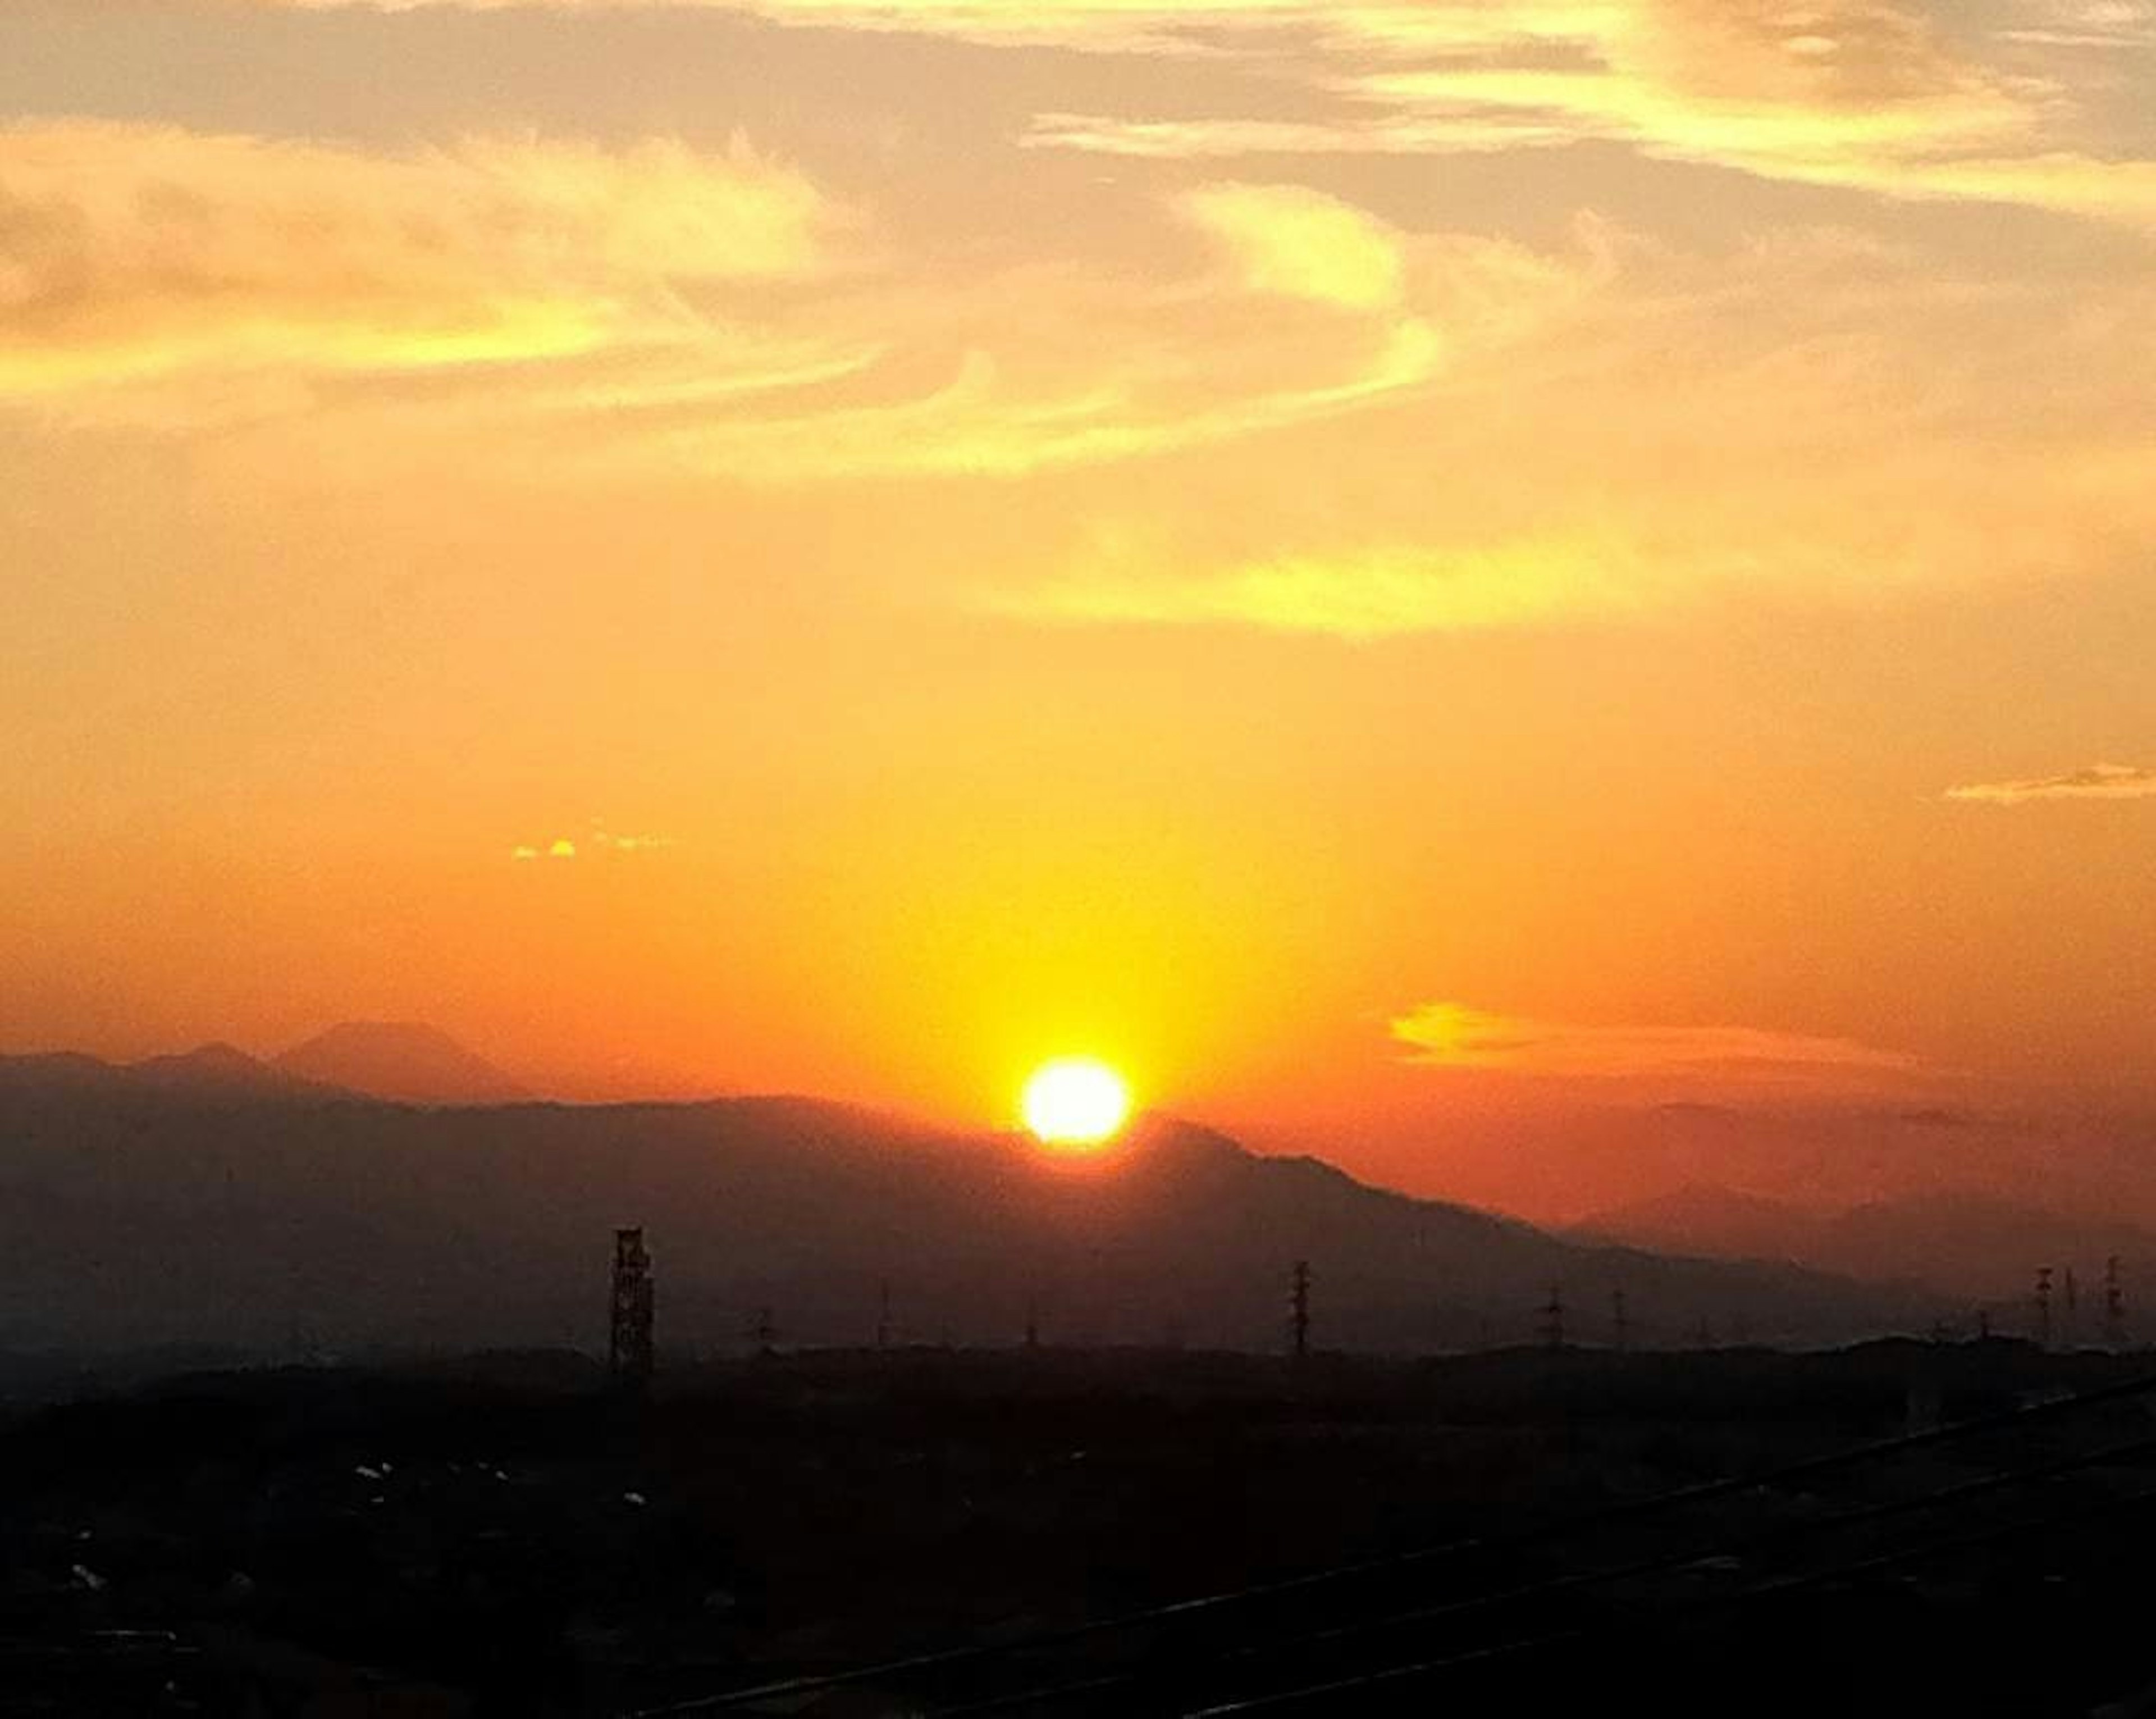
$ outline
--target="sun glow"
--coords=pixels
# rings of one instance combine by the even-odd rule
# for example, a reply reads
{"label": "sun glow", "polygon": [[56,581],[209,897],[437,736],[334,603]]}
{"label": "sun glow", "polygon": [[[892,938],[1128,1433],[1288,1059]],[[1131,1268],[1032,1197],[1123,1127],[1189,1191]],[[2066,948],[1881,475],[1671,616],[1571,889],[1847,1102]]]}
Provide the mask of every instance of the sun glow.
{"label": "sun glow", "polygon": [[1045,1145],[1070,1148],[1097,1146],[1114,1135],[1127,1119],[1132,1104],[1125,1080],[1106,1065],[1090,1058],[1063,1058],[1045,1064],[1030,1077],[1023,1093],[1022,1107],[1026,1125]]}

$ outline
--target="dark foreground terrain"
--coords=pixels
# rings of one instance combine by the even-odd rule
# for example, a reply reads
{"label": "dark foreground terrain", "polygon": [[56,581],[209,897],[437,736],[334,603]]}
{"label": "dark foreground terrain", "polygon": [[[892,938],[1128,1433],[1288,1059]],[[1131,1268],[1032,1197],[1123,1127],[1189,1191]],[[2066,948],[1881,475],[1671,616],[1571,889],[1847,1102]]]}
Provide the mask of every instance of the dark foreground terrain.
{"label": "dark foreground terrain", "polygon": [[1999,1343],[1882,1344],[1819,1356],[1513,1351],[1414,1362],[1110,1352],[813,1354],[670,1372],[646,1404],[610,1399],[590,1365],[567,1356],[493,1357],[449,1367],[205,1373],[127,1389],[27,1385],[0,1428],[0,1713],[11,1714],[474,1715],[1330,1712],[2079,1715],[2131,1711],[2156,1675],[2150,1547],[2156,1525],[2156,1396],[2134,1388],[2156,1356],[2051,1354]]}

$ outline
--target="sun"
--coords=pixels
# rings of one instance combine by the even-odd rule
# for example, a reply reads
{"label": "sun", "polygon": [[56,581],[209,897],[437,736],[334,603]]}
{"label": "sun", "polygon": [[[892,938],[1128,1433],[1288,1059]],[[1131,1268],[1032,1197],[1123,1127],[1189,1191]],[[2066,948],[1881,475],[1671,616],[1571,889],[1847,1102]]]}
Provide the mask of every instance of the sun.
{"label": "sun", "polygon": [[1114,1135],[1124,1125],[1132,1109],[1130,1094],[1124,1079],[1106,1065],[1091,1058],[1073,1058],[1054,1060],[1042,1066],[1027,1080],[1021,1104],[1027,1125],[1045,1145],[1065,1147],[1096,1146]]}

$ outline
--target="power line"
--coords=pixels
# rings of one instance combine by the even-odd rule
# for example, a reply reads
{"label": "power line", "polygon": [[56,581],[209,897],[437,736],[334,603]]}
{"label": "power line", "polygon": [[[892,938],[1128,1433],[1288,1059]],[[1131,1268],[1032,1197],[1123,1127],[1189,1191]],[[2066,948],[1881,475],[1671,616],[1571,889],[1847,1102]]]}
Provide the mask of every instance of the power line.
{"label": "power line", "polygon": [[1001,1658],[1155,1624],[1173,1624],[1265,1598],[1282,1597],[1402,1569],[1510,1551],[1753,1490],[1778,1487],[1983,1433],[2047,1422],[2099,1406],[2156,1393],[2156,1375],[2144,1375],[2117,1383],[1856,1446],[1765,1471],[1707,1481],[1497,1535],[1476,1536],[1163,1604],[1002,1641],[937,1650],[843,1670],[786,1679],[629,1712],[623,1719],[682,1719],[757,1701],[803,1695]]}
{"label": "power line", "polygon": [[[1695,1608],[1733,1605],[1774,1598],[1947,1552],[1963,1551],[2035,1530],[2058,1526],[2090,1515],[2109,1514],[2156,1501],[2156,1486],[1962,1535],[1943,1536],[1723,1595],[1694,1601]],[[1589,1639],[1613,1627],[1605,1622],[1463,1651],[1440,1658],[1384,1668],[1348,1677],[1188,1710],[1182,1719],[1228,1719],[1228,1716],[1255,1712],[1448,1671],[1542,1647]],[[1864,1520],[1875,1513],[1862,1511],[1832,1519],[1828,1526]],[[2116,1452],[2103,1452],[2071,1465],[2087,1468],[2116,1457]],[[2015,1481],[2051,1476],[2034,1470],[2010,1477]],[[1701,1553],[1694,1551],[1668,1567],[1697,1561]],[[2155,1441],[2139,1441],[2135,1449],[2146,1451]],[[1919,1501],[1933,1503],[1943,1492]],[[1971,1483],[1989,1491],[1997,1487]]]}
{"label": "power line", "polygon": [[[1749,1554],[1782,1541],[1815,1536],[1939,1507],[1967,1504],[1986,1495],[2156,1453],[2156,1439],[2146,1438],[2019,1469],[2001,1470],[1922,1493],[1821,1516],[1782,1522],[1748,1535],[1717,1537],[1625,1564],[1547,1578],[1507,1588],[1293,1635],[1272,1637],[1206,1662],[1219,1669],[1298,1650],[1335,1645],[1391,1629],[1450,1621],[1530,1600],[1543,1600],[1679,1570],[1712,1557]],[[1060,1700],[1079,1693],[1142,1685],[1158,1674],[1138,1670],[1072,1685],[1033,1689],[975,1705],[939,1710],[945,1719]],[[1244,1711],[1231,1705],[1200,1710],[1206,1713]]]}
{"label": "power line", "polygon": [[1308,1634],[1270,1639],[1228,1657],[1248,1660],[1302,1647],[1342,1642],[1389,1628],[1457,1618],[1529,1599],[1537,1600],[1679,1570],[1707,1557],[1748,1554],[1781,1541],[1866,1526],[1929,1509],[1970,1502],[1987,1495],[2156,1453],[2156,1439],[2144,1439],[2091,1453],[2017,1469],[1999,1471],[1924,1493],[1826,1516],[1779,1523],[1750,1535],[1718,1539],[1619,1566],[1549,1578],[1505,1590],[1355,1622]]}

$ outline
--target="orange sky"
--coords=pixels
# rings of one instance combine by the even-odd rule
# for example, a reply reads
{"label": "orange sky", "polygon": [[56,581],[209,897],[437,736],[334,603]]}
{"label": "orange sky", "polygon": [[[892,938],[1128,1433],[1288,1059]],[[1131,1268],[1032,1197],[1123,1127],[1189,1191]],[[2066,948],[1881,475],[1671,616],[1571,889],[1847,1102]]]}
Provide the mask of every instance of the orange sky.
{"label": "orange sky", "polygon": [[[578,1094],[793,1088],[1002,1124],[1027,1068],[1066,1051],[1116,1061],[1147,1101],[1329,1153],[1373,1176],[1550,1213],[1712,1167],[1640,1145],[1668,1103],[1858,1117],[1949,1104],[1996,1119],[2156,1104],[2156,6],[2145,0],[1882,0],[1150,5],[1137,0],[15,1],[0,23],[0,1047],[138,1054],[218,1037],[268,1051],[345,1016],[429,1019],[536,1083]],[[1781,1186],[1811,1174],[1768,1152],[1742,1173]]]}

